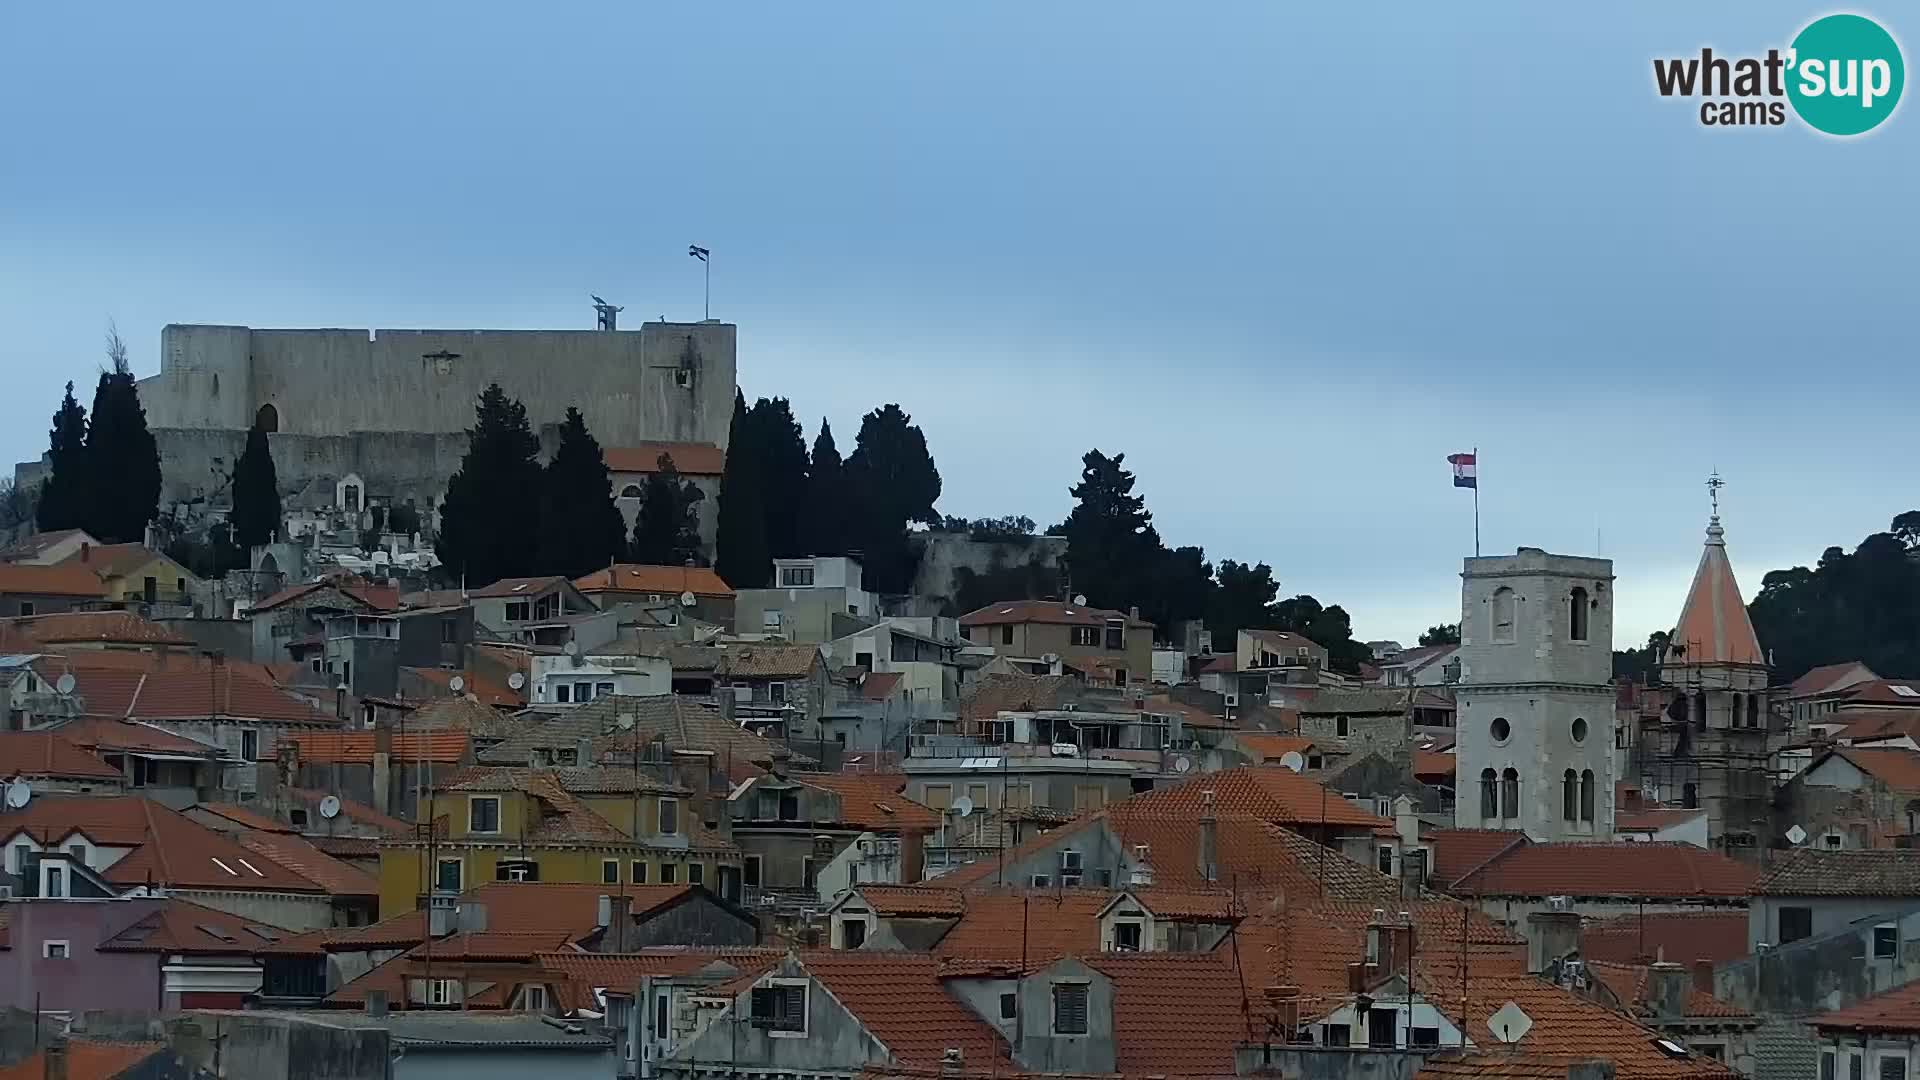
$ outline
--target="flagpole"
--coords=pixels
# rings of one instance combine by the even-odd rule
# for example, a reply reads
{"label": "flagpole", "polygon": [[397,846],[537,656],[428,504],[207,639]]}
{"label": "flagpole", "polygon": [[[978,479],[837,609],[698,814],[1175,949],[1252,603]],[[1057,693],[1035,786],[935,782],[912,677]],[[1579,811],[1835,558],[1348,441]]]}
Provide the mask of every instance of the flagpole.
{"label": "flagpole", "polygon": [[1475,471],[1473,491],[1474,515],[1475,557],[1480,557],[1481,551],[1479,502],[1478,497],[1478,451],[1476,445],[1473,450]]}

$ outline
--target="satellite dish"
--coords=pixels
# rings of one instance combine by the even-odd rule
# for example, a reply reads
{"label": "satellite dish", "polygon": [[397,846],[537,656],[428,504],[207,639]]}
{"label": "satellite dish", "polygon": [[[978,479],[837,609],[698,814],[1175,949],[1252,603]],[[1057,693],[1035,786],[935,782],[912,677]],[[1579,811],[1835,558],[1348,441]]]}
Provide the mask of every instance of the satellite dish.
{"label": "satellite dish", "polygon": [[974,809],[973,801],[968,796],[961,796],[952,803],[951,812],[962,819],[970,816]]}
{"label": "satellite dish", "polygon": [[1173,768],[1176,773],[1183,774],[1189,772],[1192,768],[1192,763],[1191,759],[1184,755],[1179,755],[1174,758],[1173,763]]}
{"label": "satellite dish", "polygon": [[1297,773],[1302,771],[1305,765],[1304,755],[1297,751],[1288,751],[1281,757],[1280,764],[1285,768]]}
{"label": "satellite dish", "polygon": [[692,608],[697,602],[697,598],[693,592],[689,591],[684,591],[680,594],[679,601],[681,606],[685,608]]}
{"label": "satellite dish", "polygon": [[452,693],[457,694],[464,692],[466,685],[466,681],[462,675],[453,675],[449,681],[449,688]]}
{"label": "satellite dish", "polygon": [[616,718],[616,725],[621,730],[630,730],[636,725],[636,717],[634,713],[628,712],[621,712]]}
{"label": "satellite dish", "polygon": [[508,676],[507,683],[510,688],[516,691],[520,690],[525,686],[526,678],[524,674],[516,671],[512,673]]}
{"label": "satellite dish", "polygon": [[1078,607],[1086,607],[1088,602],[1085,594],[1076,594],[1072,599],[1073,604]]}
{"label": "satellite dish", "polygon": [[580,646],[576,640],[570,640],[566,642],[564,649],[566,655],[573,658],[577,658],[580,654]]}
{"label": "satellite dish", "polygon": [[6,785],[4,799],[6,807],[10,809],[19,809],[25,807],[31,800],[33,792],[30,786],[23,780],[16,779]]}
{"label": "satellite dish", "polygon": [[332,819],[340,813],[341,807],[341,801],[336,795],[327,795],[319,802],[319,814],[326,819]]}
{"label": "satellite dish", "polygon": [[60,695],[69,695],[73,693],[77,684],[75,677],[70,671],[62,674],[56,681],[55,686]]}
{"label": "satellite dish", "polygon": [[1533,1025],[1533,1021],[1516,1003],[1509,1001],[1487,1019],[1487,1026],[1499,1041],[1510,1044],[1518,1042],[1526,1035]]}
{"label": "satellite dish", "polygon": [[1794,845],[1801,845],[1806,839],[1808,834],[1801,826],[1796,824],[1789,829],[1786,834],[1786,838]]}

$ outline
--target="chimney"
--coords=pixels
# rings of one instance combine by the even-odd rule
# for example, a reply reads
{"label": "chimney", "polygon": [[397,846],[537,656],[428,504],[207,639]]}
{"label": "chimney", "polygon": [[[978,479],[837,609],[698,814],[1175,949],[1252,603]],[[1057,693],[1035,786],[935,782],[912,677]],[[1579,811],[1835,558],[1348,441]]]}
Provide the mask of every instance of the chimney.
{"label": "chimney", "polygon": [[1395,830],[1399,840],[1402,853],[1411,852],[1419,847],[1419,829],[1418,806],[1412,798],[1403,795],[1393,800]]}
{"label": "chimney", "polygon": [[387,1015],[388,1009],[387,992],[383,989],[369,989],[366,994],[365,1009],[366,1015],[372,1018],[383,1018]]}
{"label": "chimney", "polygon": [[1680,964],[1662,961],[1651,965],[1647,989],[1648,1004],[1656,1020],[1673,1021],[1684,1017],[1693,979],[1687,968]]}
{"label": "chimney", "polygon": [[[1528,917],[1526,935],[1528,942],[1528,973],[1537,975],[1544,973],[1558,959],[1579,954],[1581,917],[1578,913],[1570,910],[1533,911]],[[1564,898],[1549,897],[1550,904]]]}
{"label": "chimney", "polygon": [[1378,975],[1378,968],[1375,964],[1355,961],[1347,964],[1348,978],[1348,990],[1352,993],[1364,993]]}
{"label": "chimney", "polygon": [[610,926],[612,921],[612,910],[613,896],[606,894],[598,896],[596,912],[596,927],[604,929]]}
{"label": "chimney", "polygon": [[1368,960],[1377,966],[1381,974],[1405,973],[1415,946],[1415,932],[1409,912],[1400,912],[1397,921],[1377,917],[1368,929]]}
{"label": "chimney", "polygon": [[1203,880],[1210,883],[1217,880],[1217,824],[1214,812],[1214,790],[1208,789],[1203,791],[1203,810],[1199,822],[1198,855],[1198,871]]}
{"label": "chimney", "polygon": [[45,1080],[69,1080],[69,1047],[67,1039],[63,1036],[52,1038],[43,1051]]}
{"label": "chimney", "polygon": [[943,1053],[940,1072],[942,1076],[960,1076],[964,1069],[964,1058],[963,1051],[958,1048],[946,1048]]}
{"label": "chimney", "polygon": [[1272,1014],[1274,1027],[1281,1035],[1283,1041],[1292,1042],[1297,1038],[1299,1023],[1299,988],[1291,985],[1270,985],[1265,989],[1264,994]]}
{"label": "chimney", "polygon": [[83,541],[80,547],[80,561],[84,564],[90,562],[90,544]]}
{"label": "chimney", "polygon": [[791,756],[790,751],[783,745],[776,745],[771,752],[771,774],[778,779],[786,779]]}
{"label": "chimney", "polygon": [[1129,621],[1136,622],[1140,620],[1140,608],[1136,605],[1130,607],[1128,611]]}
{"label": "chimney", "polygon": [[578,766],[587,766],[595,764],[593,748],[593,740],[589,737],[582,736],[575,739],[575,761]]}
{"label": "chimney", "polygon": [[624,953],[629,951],[630,944],[629,940],[632,921],[630,914],[631,897],[623,893],[604,898],[608,901],[608,927],[611,932],[611,941],[603,936],[603,947],[611,945],[610,952]]}
{"label": "chimney", "polygon": [[1692,983],[1693,989],[1704,994],[1713,995],[1715,991],[1714,966],[1711,960],[1698,959],[1693,962],[1692,969]]}
{"label": "chimney", "polygon": [[392,778],[393,731],[387,722],[382,721],[375,724],[371,777],[371,791],[374,807],[391,816],[395,809],[391,800]]}

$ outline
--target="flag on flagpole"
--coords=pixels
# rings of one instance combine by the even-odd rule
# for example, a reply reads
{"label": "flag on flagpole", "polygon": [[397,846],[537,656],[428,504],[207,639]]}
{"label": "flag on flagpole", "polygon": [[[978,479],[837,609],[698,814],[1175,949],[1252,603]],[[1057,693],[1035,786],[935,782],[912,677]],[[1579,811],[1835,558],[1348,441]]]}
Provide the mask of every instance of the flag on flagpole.
{"label": "flag on flagpole", "polygon": [[1451,455],[1447,459],[1453,468],[1453,483],[1455,487],[1473,488],[1477,490],[1476,465],[1476,453],[1456,453]]}

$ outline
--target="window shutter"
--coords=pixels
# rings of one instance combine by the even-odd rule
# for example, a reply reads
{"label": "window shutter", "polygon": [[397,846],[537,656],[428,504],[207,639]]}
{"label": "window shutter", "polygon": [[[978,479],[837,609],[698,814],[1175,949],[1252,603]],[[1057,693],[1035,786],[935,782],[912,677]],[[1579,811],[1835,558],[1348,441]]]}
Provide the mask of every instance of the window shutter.
{"label": "window shutter", "polygon": [[805,988],[798,986],[780,987],[781,1025],[784,1030],[804,1030]]}
{"label": "window shutter", "polygon": [[1088,986],[1084,984],[1058,985],[1054,988],[1055,1000],[1055,1034],[1084,1035],[1088,1029]]}
{"label": "window shutter", "polygon": [[775,1015],[774,992],[772,988],[761,987],[752,989],[750,1003],[750,1015],[752,1019],[767,1020],[773,1019]]}

